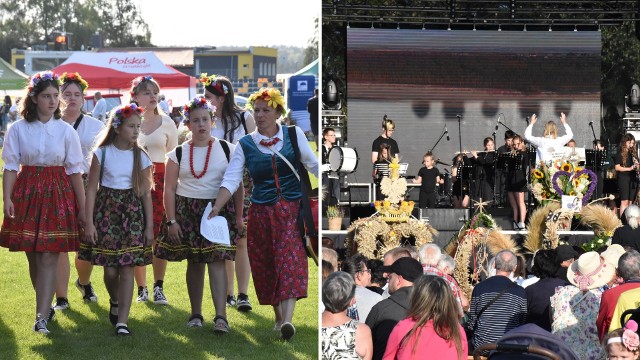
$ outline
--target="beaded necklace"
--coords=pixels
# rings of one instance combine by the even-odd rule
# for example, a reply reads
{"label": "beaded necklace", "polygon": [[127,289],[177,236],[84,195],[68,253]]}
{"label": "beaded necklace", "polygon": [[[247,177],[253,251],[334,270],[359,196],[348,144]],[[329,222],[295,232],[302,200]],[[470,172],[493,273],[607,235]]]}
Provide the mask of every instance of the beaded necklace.
{"label": "beaded necklace", "polygon": [[208,168],[208,165],[212,148],[213,140],[210,139],[208,143],[208,147],[205,161],[204,168],[201,174],[197,175],[195,172],[193,164],[194,150],[194,145],[193,140],[190,144],[190,168],[191,174],[195,177],[193,178],[199,179],[203,177],[206,173]]}

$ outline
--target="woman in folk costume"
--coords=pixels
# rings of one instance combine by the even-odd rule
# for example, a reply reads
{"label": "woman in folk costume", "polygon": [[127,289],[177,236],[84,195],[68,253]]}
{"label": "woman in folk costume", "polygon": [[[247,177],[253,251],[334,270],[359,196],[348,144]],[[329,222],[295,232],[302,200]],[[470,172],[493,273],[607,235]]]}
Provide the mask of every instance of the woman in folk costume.
{"label": "woman in folk costume", "polygon": [[[84,98],[88,84],[78,73],[63,73],[60,77],[60,86],[62,102],[62,119],[74,128],[79,135],[84,160],[83,165],[83,181],[87,180],[92,156],[92,151],[95,144],[105,127],[104,122],[82,113]],[[55,310],[64,310],[69,307],[68,294],[68,287],[70,276],[70,264],[68,256],[62,255],[58,261]],[[75,285],[80,291],[85,302],[97,302],[97,297],[92,286],[90,279],[93,268],[92,262],[81,259],[79,252],[75,259],[75,265],[78,275]],[[80,251],[88,246],[80,243]]]}
{"label": "woman in folk costume", "polygon": [[84,224],[84,210],[85,196],[82,178],[84,160],[77,132],[62,120],[59,105],[59,76],[49,71],[37,73],[31,78],[21,106],[22,120],[15,122],[10,128],[5,139],[2,157],[5,163],[3,174],[4,219],[0,236],[0,245],[12,251],[25,251],[29,264],[29,272],[36,294],[36,318],[33,330],[48,335],[47,322],[53,319],[54,311],[51,304],[56,284],[56,269],[60,253],[79,250],[80,229]]}
{"label": "woman in folk costume", "polygon": [[[279,330],[283,339],[288,340],[294,336],[295,330],[292,321],[296,300],[307,296],[308,275],[306,253],[302,242],[298,221],[302,194],[299,176],[288,164],[296,164],[296,154],[287,128],[283,128],[277,121],[285,112],[283,96],[276,88],[263,88],[249,97],[249,104],[253,110],[257,130],[241,138],[234,152],[226,172],[214,206],[209,216],[217,215],[241,184],[244,167],[248,169],[254,184],[248,216],[247,233],[247,242],[252,275],[259,303],[273,306],[276,323],[274,329]],[[296,127],[295,134],[299,149],[300,160],[308,170],[317,175],[318,165],[317,154],[312,151],[302,130]]]}
{"label": "woman in folk costume", "polygon": [[143,110],[132,103],[115,108],[107,123],[108,132],[94,152],[87,187],[87,199],[86,210],[87,222],[85,234],[85,242],[92,245],[92,264],[104,267],[104,282],[110,297],[109,321],[116,327],[116,334],[120,336],[132,335],[127,324],[133,295],[134,277],[134,269],[148,265],[152,260],[151,244],[153,237],[153,219],[151,191],[153,185],[151,160],[137,142],[140,131]]}
{"label": "woman in folk costume", "polygon": [[[131,95],[136,104],[144,109],[143,117],[138,144],[147,151],[153,163],[153,170],[154,186],[151,194],[153,202],[153,223],[154,237],[157,238],[164,216],[163,196],[165,165],[165,154],[177,147],[178,133],[175,124],[171,118],[159,109],[158,102],[160,87],[158,83],[151,75],[137,77],[132,83]],[[163,283],[168,261],[154,257],[153,264],[154,283],[153,288],[153,300],[156,305],[169,305],[163,290]],[[138,287],[138,302],[148,302],[149,295],[146,282],[146,267],[137,267],[135,276]]]}
{"label": "woman in folk costume", "polygon": [[[193,327],[203,327],[202,305],[205,271],[208,267],[210,289],[215,309],[214,332],[221,335],[226,334],[230,328],[227,320],[226,311],[227,278],[225,270],[225,261],[234,259],[236,239],[243,227],[242,216],[237,223],[235,214],[223,208],[221,215],[226,217],[231,244],[212,243],[201,234],[200,223],[206,207],[217,194],[230,158],[230,153],[235,149],[235,145],[211,135],[211,127],[215,108],[203,97],[196,97],[183,107],[184,121],[192,133],[192,138],[167,155],[164,201],[167,217],[165,225],[161,230],[155,250],[157,257],[171,261],[187,260],[186,280],[191,306],[191,315],[186,326]],[[240,187],[234,196],[234,203],[241,209],[243,201],[243,189]]]}
{"label": "woman in folk costume", "polygon": [[[254,131],[256,127],[255,121],[250,111],[239,108],[234,99],[234,90],[229,79],[223,76],[208,75],[203,73],[200,80],[204,86],[204,97],[215,107],[214,122],[211,131],[211,135],[234,144],[243,136]],[[227,273],[227,306],[237,306],[237,310],[245,312],[252,310],[247,292],[251,270],[249,264],[246,235],[238,238],[234,262],[230,260],[225,261]],[[241,210],[235,212],[235,207],[228,206],[229,210],[236,214],[236,219],[246,221],[251,192],[253,185],[246,169],[243,175],[243,184],[245,199]],[[234,273],[237,278],[238,288],[238,298],[234,297]]]}

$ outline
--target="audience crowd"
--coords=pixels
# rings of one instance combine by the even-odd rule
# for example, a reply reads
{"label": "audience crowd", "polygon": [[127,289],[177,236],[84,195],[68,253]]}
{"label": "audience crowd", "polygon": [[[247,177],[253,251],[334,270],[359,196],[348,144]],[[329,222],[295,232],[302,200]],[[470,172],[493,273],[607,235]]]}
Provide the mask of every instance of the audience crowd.
{"label": "audience crowd", "polygon": [[640,359],[637,326],[633,319],[640,315],[640,311],[621,319],[621,315],[627,310],[640,309],[640,255],[637,238],[630,237],[637,227],[640,209],[634,204],[627,209],[625,226],[613,236],[613,243],[597,251],[584,252],[579,246],[562,245],[550,250],[539,250],[532,254],[521,255],[508,250],[499,251],[487,262],[488,274],[474,285],[470,299],[466,298],[453,274],[458,263],[436,244],[426,244],[419,248],[408,246],[391,249],[380,260],[367,258],[360,254],[341,260],[333,249],[323,248],[323,269],[321,346],[323,359],[467,359],[476,351],[485,356],[490,355],[484,348],[524,328],[554,339],[565,347],[562,358],[589,359]]}

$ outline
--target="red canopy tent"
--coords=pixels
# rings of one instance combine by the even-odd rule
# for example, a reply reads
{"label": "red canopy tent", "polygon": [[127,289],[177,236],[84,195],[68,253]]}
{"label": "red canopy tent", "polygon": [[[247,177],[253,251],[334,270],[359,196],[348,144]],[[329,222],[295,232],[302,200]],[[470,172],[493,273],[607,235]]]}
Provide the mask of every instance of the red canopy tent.
{"label": "red canopy tent", "polygon": [[56,73],[61,74],[65,72],[77,72],[89,83],[91,88],[98,89],[129,89],[134,78],[143,75],[152,75],[162,88],[195,88],[196,78],[180,72],[170,66],[165,65],[153,52],[139,52],[135,53],[107,52],[102,53],[86,52],[76,52],[59,66],[52,70]]}

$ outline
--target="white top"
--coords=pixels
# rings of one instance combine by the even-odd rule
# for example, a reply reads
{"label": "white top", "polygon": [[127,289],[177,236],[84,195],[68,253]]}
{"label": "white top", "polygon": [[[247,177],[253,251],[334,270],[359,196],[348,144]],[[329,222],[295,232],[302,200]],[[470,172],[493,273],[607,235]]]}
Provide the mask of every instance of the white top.
{"label": "white top", "polygon": [[[133,188],[132,180],[133,166],[133,149],[121,150],[112,145],[105,146],[106,151],[101,185],[113,189],[124,190]],[[145,153],[141,151],[141,157],[142,171],[153,164]],[[97,148],[94,152],[95,158],[101,164],[102,148]]]}
{"label": "white top", "polygon": [[83,155],[84,158],[83,173],[87,174],[90,168],[90,164],[92,157],[92,149],[96,146],[96,142],[102,137],[102,132],[105,128],[105,124],[102,122],[88,115],[83,115],[81,122],[76,130],[79,136]]}
{"label": "white top", "polygon": [[355,295],[356,302],[355,305],[357,309],[358,313],[359,323],[365,323],[369,313],[374,305],[375,305],[382,300],[382,296],[379,294],[364,287],[360,286],[356,286]]}
{"label": "white top", "polygon": [[[217,138],[221,138],[230,141],[230,140],[224,137],[224,126],[219,118],[215,117],[213,125],[211,129],[211,135]],[[237,144],[237,143],[242,136],[246,135],[244,128],[241,122],[241,111],[237,112],[240,123],[239,127],[234,130],[233,135],[233,144]],[[253,116],[250,111],[245,111],[245,124],[253,122]],[[250,118],[252,121],[249,121]]]}
{"label": "white top", "polygon": [[141,147],[145,148],[152,162],[157,163],[164,163],[166,154],[177,146],[178,134],[175,124],[171,118],[167,116],[162,116],[162,122],[160,126],[150,134],[146,135],[141,132],[138,138],[138,143]]}
{"label": "white top", "polygon": [[524,135],[525,139],[537,147],[537,156],[536,163],[543,161],[545,162],[553,160],[551,154],[560,150],[564,147],[567,142],[573,138],[573,132],[568,124],[564,124],[566,135],[554,139],[545,137],[536,137],[532,136],[532,130],[533,124],[530,124],[526,129]]}
{"label": "white top", "polygon": [[38,120],[30,122],[23,120],[16,121],[9,129],[6,134],[2,156],[5,170],[19,171],[20,165],[27,166],[64,166],[67,174],[83,173],[84,161],[80,141],[76,131],[64,121],[52,118],[44,124]]}
{"label": "white top", "polygon": [[106,101],[103,97],[101,99],[97,101],[92,112],[92,116],[103,121],[104,122],[106,122]]}
{"label": "white top", "polygon": [[[242,146],[236,146],[235,150],[231,156],[231,160],[225,174],[221,187],[225,187],[233,194],[242,182],[243,173],[245,165],[245,157]],[[301,160],[307,170],[317,176],[318,174],[318,159],[317,155],[311,148],[306,137],[300,128],[295,127],[296,131]],[[257,129],[249,134],[257,145],[257,147],[262,153],[269,154],[273,154],[270,149],[258,143],[263,139],[267,140],[270,139],[260,134]],[[283,140],[283,127],[278,124],[278,132],[275,136]],[[272,147],[276,150],[280,151],[283,146],[283,141],[279,141]]]}
{"label": "white top", "polygon": [[[211,151],[207,171],[202,178],[197,179],[192,175],[190,167],[190,146],[188,142],[181,144],[182,152],[181,159],[179,165],[179,173],[176,194],[185,197],[199,199],[215,199],[221,184],[228,162],[224,151],[220,143],[219,139],[215,139]],[[193,163],[195,175],[200,175],[204,167],[208,147],[194,147],[194,154]],[[178,164],[175,149],[167,154],[167,158]],[[230,155],[235,150],[235,145],[229,144]]]}

